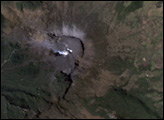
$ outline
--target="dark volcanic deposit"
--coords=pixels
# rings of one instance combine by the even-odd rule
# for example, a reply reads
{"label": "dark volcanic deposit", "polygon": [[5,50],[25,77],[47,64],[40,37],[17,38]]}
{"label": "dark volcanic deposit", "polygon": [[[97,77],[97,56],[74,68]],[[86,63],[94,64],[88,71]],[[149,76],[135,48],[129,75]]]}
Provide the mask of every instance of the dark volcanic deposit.
{"label": "dark volcanic deposit", "polygon": [[1,4],[1,118],[4,119],[162,119],[163,117],[163,1],[74,1],[2,1]]}

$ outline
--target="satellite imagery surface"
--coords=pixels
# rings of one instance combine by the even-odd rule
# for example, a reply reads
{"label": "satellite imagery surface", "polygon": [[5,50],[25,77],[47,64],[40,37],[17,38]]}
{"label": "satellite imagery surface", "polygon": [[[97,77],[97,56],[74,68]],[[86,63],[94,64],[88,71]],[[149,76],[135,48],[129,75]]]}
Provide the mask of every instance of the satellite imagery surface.
{"label": "satellite imagery surface", "polygon": [[163,1],[1,1],[1,119],[163,119]]}

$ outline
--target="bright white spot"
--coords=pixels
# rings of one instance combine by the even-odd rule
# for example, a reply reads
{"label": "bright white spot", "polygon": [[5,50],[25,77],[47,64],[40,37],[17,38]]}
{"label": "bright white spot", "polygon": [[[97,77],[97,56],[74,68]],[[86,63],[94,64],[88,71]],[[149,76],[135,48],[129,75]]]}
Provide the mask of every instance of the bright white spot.
{"label": "bright white spot", "polygon": [[64,50],[62,51],[58,50],[54,50],[54,53],[58,53],[59,55],[63,55],[64,57],[68,55],[70,53],[68,51]]}
{"label": "bright white spot", "polygon": [[143,61],[146,61],[146,58],[143,58]]}
{"label": "bright white spot", "polygon": [[147,75],[146,73],[146,77],[149,77],[148,73]]}
{"label": "bright white spot", "polygon": [[63,55],[64,57],[68,55],[69,54],[68,51],[64,51],[66,50],[62,51],[59,51],[59,54]]}
{"label": "bright white spot", "polygon": [[72,50],[68,48],[66,50],[70,52],[71,54],[72,52]]}

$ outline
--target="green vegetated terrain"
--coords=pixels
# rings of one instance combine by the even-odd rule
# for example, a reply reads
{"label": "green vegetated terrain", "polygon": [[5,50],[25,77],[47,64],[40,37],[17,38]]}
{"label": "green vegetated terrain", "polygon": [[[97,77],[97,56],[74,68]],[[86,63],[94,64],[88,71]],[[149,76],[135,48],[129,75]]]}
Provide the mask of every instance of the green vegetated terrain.
{"label": "green vegetated terrain", "polygon": [[[146,1],[98,2],[83,1],[75,2],[54,2],[25,1],[21,2],[1,2],[1,90],[1,118],[5,118],[9,119],[16,118],[101,118],[114,118],[119,119],[138,118],[155,119],[163,118],[163,2],[159,1]],[[44,38],[43,32],[51,32],[57,29],[61,31],[63,23],[70,27],[74,25],[79,29],[85,33],[84,42],[84,56],[80,62],[75,75],[71,78],[73,82],[71,86],[66,75],[55,71],[53,63],[47,62],[48,58],[44,58],[44,55],[39,55],[35,54],[35,49],[29,48],[26,44],[29,40],[40,41]]]}

